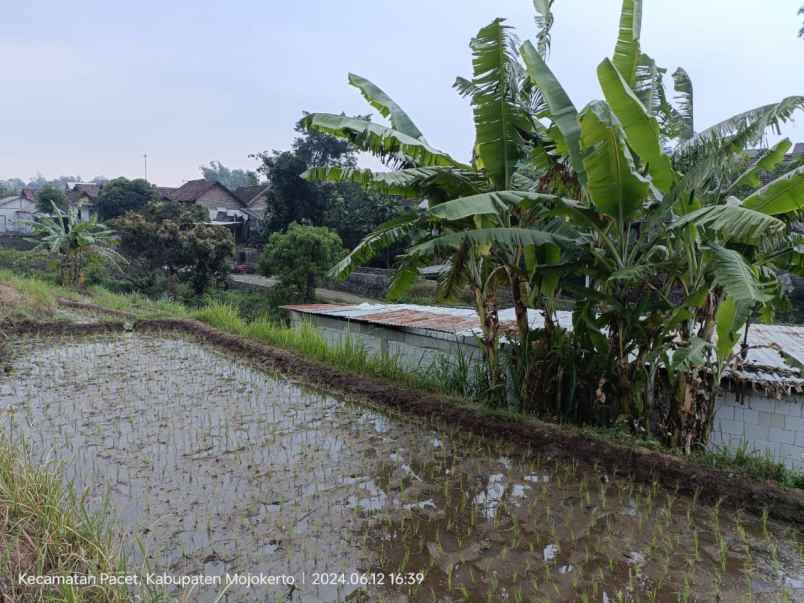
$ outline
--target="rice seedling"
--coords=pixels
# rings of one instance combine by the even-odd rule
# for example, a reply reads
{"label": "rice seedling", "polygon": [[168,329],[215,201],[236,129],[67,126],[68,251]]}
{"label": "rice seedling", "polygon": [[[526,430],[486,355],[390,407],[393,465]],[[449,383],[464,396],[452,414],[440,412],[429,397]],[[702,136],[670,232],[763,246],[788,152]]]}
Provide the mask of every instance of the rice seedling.
{"label": "rice seedling", "polygon": [[[17,345],[13,373],[0,383],[0,425],[8,435],[33,441],[36,462],[57,458],[67,479],[86,492],[86,508],[113,514],[130,564],[177,574],[259,571],[296,576],[330,573],[346,577],[346,583],[299,584],[293,589],[247,590],[234,585],[224,594],[227,600],[327,601],[361,593],[373,601],[405,594],[410,600],[521,601],[588,600],[743,600],[759,585],[778,600],[804,572],[799,539],[768,519],[724,512],[654,483],[646,487],[621,476],[604,475],[602,468],[472,436],[447,427],[435,433],[428,423],[385,415],[265,373],[237,359],[190,341],[132,334],[124,337],[35,341]],[[204,320],[230,331],[294,349],[357,371],[366,366],[387,374],[397,370],[392,357],[376,360],[349,338],[332,345],[307,324],[293,329],[258,320],[246,322],[224,305],[205,309]],[[368,572],[386,576],[383,584],[352,583],[348,577]],[[174,596],[218,598],[221,589],[203,592],[172,588]],[[413,583],[391,580],[409,574],[417,576]]]}

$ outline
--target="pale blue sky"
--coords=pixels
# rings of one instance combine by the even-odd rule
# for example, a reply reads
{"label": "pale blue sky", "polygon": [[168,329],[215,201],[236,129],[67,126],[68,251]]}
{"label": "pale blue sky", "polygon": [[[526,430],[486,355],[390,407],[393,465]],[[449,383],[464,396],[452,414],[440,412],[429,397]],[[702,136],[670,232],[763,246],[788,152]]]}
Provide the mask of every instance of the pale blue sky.
{"label": "pale blue sky", "polygon": [[[30,0],[6,3],[0,23],[0,178],[69,175],[142,176],[142,153],[149,154],[149,179],[157,184],[176,185],[199,176],[198,165],[216,159],[231,167],[256,168],[248,154],[263,150],[287,148],[293,136],[293,126],[304,110],[356,113],[369,112],[360,95],[346,84],[346,73],[351,70],[380,84],[409,112],[432,144],[467,159],[472,143],[471,109],[450,87],[456,75],[470,74],[469,38],[496,16],[507,17],[522,39],[535,35],[531,0],[349,0],[343,3],[321,0],[140,0],[136,2]],[[796,13],[803,0],[646,0],[642,48],[666,67],[684,66],[694,79],[699,129],[742,110],[804,92],[804,41],[795,36],[802,23]],[[595,66],[613,50],[620,0],[557,0],[551,63],[578,107],[601,95],[595,79]],[[804,114],[798,113],[797,123],[784,134],[804,143]]]}

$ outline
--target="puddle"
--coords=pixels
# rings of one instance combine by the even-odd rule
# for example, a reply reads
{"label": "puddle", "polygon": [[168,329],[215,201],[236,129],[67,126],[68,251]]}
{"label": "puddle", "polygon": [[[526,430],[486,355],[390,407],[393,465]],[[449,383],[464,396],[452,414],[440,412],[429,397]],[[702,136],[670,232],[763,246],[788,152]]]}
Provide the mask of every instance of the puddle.
{"label": "puddle", "polygon": [[[278,378],[194,342],[128,334],[127,337],[17,343],[13,372],[0,381],[0,426],[13,438],[25,438],[41,461],[62,462],[65,478],[89,493],[89,504],[100,509],[105,501],[124,533],[133,567],[141,562],[138,541],[146,548],[150,569],[175,575],[243,573],[295,576],[295,587],[232,587],[222,601],[283,600],[297,602],[352,601],[680,601],[742,601],[804,601],[804,572],[800,534],[779,524],[696,504],[694,500],[615,477],[608,479],[591,467],[557,460],[455,432],[436,433],[411,421],[390,417]],[[343,574],[347,579],[311,585],[313,572]],[[192,601],[214,601],[220,589],[195,589]],[[375,585],[352,583],[352,575],[382,575]]]}

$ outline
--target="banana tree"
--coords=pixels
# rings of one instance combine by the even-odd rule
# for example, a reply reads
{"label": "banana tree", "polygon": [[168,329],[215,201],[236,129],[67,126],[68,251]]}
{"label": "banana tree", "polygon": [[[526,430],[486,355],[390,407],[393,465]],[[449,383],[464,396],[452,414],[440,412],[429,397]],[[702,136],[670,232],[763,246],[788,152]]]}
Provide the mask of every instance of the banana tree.
{"label": "banana tree", "polygon": [[[334,168],[309,171],[307,178],[357,182],[365,187],[401,196],[426,199],[431,213],[406,217],[404,223],[385,225],[373,233],[333,270],[333,275],[343,278],[356,266],[366,261],[384,245],[404,232],[423,244],[402,258],[402,264],[391,289],[392,299],[414,281],[419,266],[427,259],[445,258],[452,269],[441,290],[448,294],[456,282],[466,283],[472,292],[483,330],[483,340],[492,385],[500,381],[497,357],[499,342],[499,320],[496,300],[498,287],[507,279],[516,303],[517,320],[521,332],[527,333],[527,306],[521,299],[525,287],[519,267],[524,261],[526,248],[536,246],[529,238],[508,237],[508,231],[517,221],[495,222],[487,215],[467,213],[463,220],[445,220],[437,211],[448,202],[471,209],[478,202],[495,203],[494,195],[510,193],[544,175],[545,170],[534,170],[526,161],[539,150],[543,164],[548,162],[549,137],[540,128],[533,111],[541,103],[539,91],[534,89],[518,59],[515,40],[502,19],[497,19],[480,30],[471,43],[473,58],[473,78],[458,78],[454,86],[460,93],[471,98],[476,136],[471,164],[464,164],[430,146],[408,115],[381,88],[361,77],[350,75],[349,82],[358,88],[371,105],[390,121],[390,127],[362,119],[326,114],[309,114],[301,121],[304,127],[343,138],[399,169],[386,172]],[[442,235],[456,233],[456,227],[468,235],[453,246],[438,244],[426,247],[427,239],[444,241]],[[500,257],[509,260],[505,266],[497,263]],[[445,222],[452,223],[442,231]]]}
{"label": "banana tree", "polygon": [[52,213],[32,223],[32,232],[39,242],[38,249],[44,248],[60,257],[60,280],[62,285],[69,287],[81,286],[83,279],[82,271],[85,259],[91,256],[101,257],[117,266],[127,263],[126,259],[113,249],[117,242],[114,231],[97,222],[94,216],[88,221],[80,221],[77,209],[72,207],[65,212],[52,203]]}
{"label": "banana tree", "polygon": [[[774,216],[799,211],[804,197],[800,170],[794,170],[742,201],[733,196],[741,187],[758,184],[758,173],[773,169],[783,158],[790,141],[783,141],[758,157],[745,172],[735,171],[745,147],[756,143],[770,127],[777,129],[804,105],[803,97],[794,97],[737,115],[696,135],[694,125],[693,86],[688,74],[679,68],[673,75],[679,108],[668,106],[661,79],[639,67],[638,29],[633,14],[639,13],[638,0],[626,0],[614,64],[604,61],[597,70],[603,93],[623,128],[628,145],[638,155],[664,201],[662,206],[672,209],[666,243],[672,257],[684,259],[676,278],[671,278],[672,289],[681,289],[682,303],[662,321],[662,330],[672,335],[677,352],[665,362],[671,374],[679,376],[669,419],[673,443],[687,448],[707,442],[714,408],[714,398],[725,368],[734,358],[736,335],[751,314],[769,302],[775,274],[769,262],[794,252],[786,223]],[[664,154],[664,146],[672,137],[679,141],[671,155]],[[652,65],[642,54],[641,64]]]}

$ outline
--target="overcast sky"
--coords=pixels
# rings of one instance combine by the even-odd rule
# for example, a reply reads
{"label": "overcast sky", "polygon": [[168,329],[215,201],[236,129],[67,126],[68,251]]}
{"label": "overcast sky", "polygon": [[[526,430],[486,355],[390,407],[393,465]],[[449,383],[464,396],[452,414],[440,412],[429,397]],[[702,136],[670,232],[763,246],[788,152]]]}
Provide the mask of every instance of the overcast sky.
{"label": "overcast sky", "polygon": [[[470,75],[471,58],[467,43],[476,30],[498,16],[506,17],[522,39],[535,37],[531,0],[245,0],[140,0],[136,2],[27,0],[5,3],[0,24],[0,178],[72,175],[142,177],[144,152],[149,156],[149,180],[160,185],[177,185],[200,176],[198,166],[215,159],[230,167],[256,168],[249,154],[264,150],[287,148],[294,135],[292,127],[303,111],[368,113],[361,96],[345,82],[350,70],[378,83],[407,110],[433,145],[468,160],[473,138],[470,107],[450,87],[456,75]],[[796,37],[802,18],[795,15],[803,0],[646,0],[642,48],[670,71],[681,64],[694,78],[698,129],[746,109],[804,92],[804,41]],[[595,77],[595,65],[613,51],[620,0],[557,0],[551,64],[578,107],[601,95]],[[797,123],[784,132],[795,141],[804,141],[804,114],[798,113]]]}

